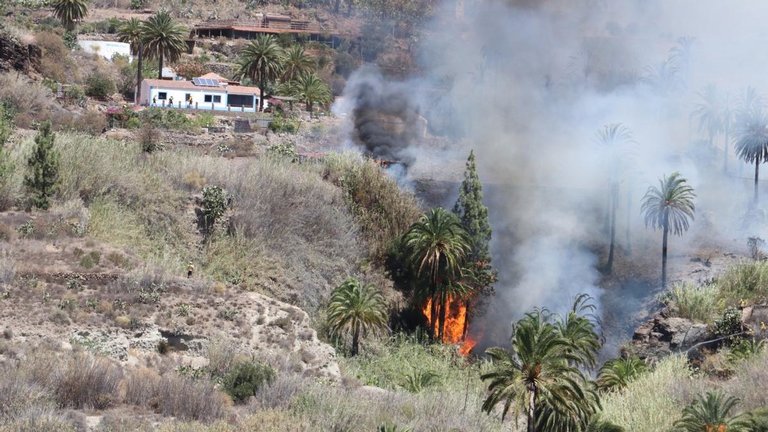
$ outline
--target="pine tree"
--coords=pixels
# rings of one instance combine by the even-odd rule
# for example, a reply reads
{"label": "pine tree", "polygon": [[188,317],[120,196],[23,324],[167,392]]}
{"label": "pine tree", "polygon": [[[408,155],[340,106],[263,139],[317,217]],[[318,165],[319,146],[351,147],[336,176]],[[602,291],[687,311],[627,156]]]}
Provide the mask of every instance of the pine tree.
{"label": "pine tree", "polygon": [[489,249],[489,243],[491,239],[492,231],[489,223],[487,207],[483,203],[482,185],[477,173],[474,152],[471,150],[466,165],[466,169],[459,193],[458,199],[452,211],[459,217],[464,228],[467,232],[472,242],[472,249],[468,261],[489,265],[491,259]]}
{"label": "pine tree", "polygon": [[50,122],[44,122],[35,138],[35,146],[33,151],[28,160],[28,173],[25,177],[24,184],[31,195],[31,202],[33,206],[43,209],[47,209],[50,204],[49,199],[55,193],[58,182],[59,168],[59,156],[54,147],[55,136],[52,132]]}

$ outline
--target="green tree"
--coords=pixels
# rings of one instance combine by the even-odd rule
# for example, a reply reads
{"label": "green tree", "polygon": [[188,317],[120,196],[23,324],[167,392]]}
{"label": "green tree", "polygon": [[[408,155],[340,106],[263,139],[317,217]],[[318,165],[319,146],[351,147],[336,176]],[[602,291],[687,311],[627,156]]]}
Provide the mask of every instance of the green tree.
{"label": "green tree", "polygon": [[363,284],[355,278],[349,278],[332,292],[327,312],[328,325],[332,336],[352,335],[351,356],[357,355],[359,351],[359,342],[361,337],[365,337],[367,333],[376,333],[386,328],[387,324],[386,304],[382,293],[372,286]]}
{"label": "green tree", "polygon": [[298,44],[293,45],[284,52],[282,76],[282,80],[285,82],[289,82],[294,80],[305,74],[312,72],[314,65],[312,58],[307,55],[303,46]]}
{"label": "green tree", "polygon": [[574,352],[572,344],[561,332],[558,325],[552,322],[553,315],[544,310],[536,310],[525,315],[513,328],[511,350],[498,347],[490,348],[486,352],[493,361],[492,369],[480,377],[484,380],[489,380],[489,393],[481,409],[490,413],[499,403],[503,404],[502,420],[512,408],[516,416],[525,412],[528,432],[540,430],[562,430],[565,423],[565,430],[575,420],[583,428],[599,406],[597,396],[577,367],[583,366],[581,357]]}
{"label": "green tree", "polygon": [[674,172],[669,177],[665,176],[659,181],[659,187],[651,186],[644,195],[641,210],[644,216],[646,227],[651,226],[654,230],[661,229],[663,233],[662,248],[662,287],[666,287],[667,265],[668,235],[671,229],[673,234],[681,236],[689,227],[689,220],[693,220],[695,208],[694,203],[695,194],[692,187],[687,184],[687,180],[681,177],[678,172]]}
{"label": "green tree", "polygon": [[[481,293],[490,294],[494,283],[497,279],[497,274],[491,264],[491,257],[489,246],[492,234],[488,214],[488,209],[483,202],[483,195],[482,184],[478,176],[474,151],[470,151],[466,164],[463,180],[459,190],[459,196],[453,208],[453,213],[457,215],[470,240],[471,247],[467,257],[466,271],[472,276],[468,283],[472,287],[472,291],[477,294]],[[474,308],[470,309],[470,305],[477,305],[477,301],[470,301],[466,302],[468,308],[464,331],[466,333],[470,321],[474,314]]]}
{"label": "green tree", "polygon": [[673,426],[675,431],[684,432],[731,432],[746,431],[749,423],[747,416],[741,415],[732,416],[731,412],[740,400],[730,396],[726,396],[719,392],[707,392],[705,396],[700,396],[684,409],[682,418],[675,422]]}
{"label": "green tree", "polygon": [[273,35],[261,35],[255,40],[250,42],[241,52],[236,75],[242,79],[246,77],[259,84],[260,93],[259,106],[259,110],[263,110],[264,96],[265,88],[271,83],[281,76],[282,70],[283,50]]}
{"label": "green tree", "polygon": [[134,104],[140,104],[140,90],[142,78],[143,44],[142,40],[143,32],[143,26],[141,21],[134,17],[122,23],[118,30],[118,40],[124,43],[128,43],[130,46],[131,53],[137,57],[137,69],[136,84],[134,96]]}
{"label": "green tree", "polygon": [[304,73],[291,83],[291,87],[293,95],[298,98],[306,104],[306,109],[312,114],[314,103],[327,104],[331,101],[331,93],[329,88],[315,73]]}
{"label": "green tree", "polygon": [[51,123],[46,121],[42,125],[35,138],[35,145],[33,151],[28,160],[28,172],[24,179],[24,185],[32,196],[31,201],[34,206],[43,209],[48,209],[50,203],[50,199],[56,191],[58,183],[59,173],[59,156],[54,147],[55,135],[51,132]]}
{"label": "green tree", "polygon": [[637,378],[638,376],[647,371],[647,366],[644,361],[636,357],[629,357],[627,358],[620,358],[611,360],[605,363],[601,368],[598,375],[597,382],[598,387],[602,390],[607,391],[619,390],[625,388],[627,384]]}
{"label": "green tree", "polygon": [[482,262],[484,266],[489,264],[491,260],[489,245],[492,234],[488,216],[488,209],[483,202],[483,195],[482,184],[478,176],[474,151],[470,151],[466,164],[463,180],[459,190],[459,196],[452,210],[457,216],[468,235],[471,242],[471,249],[467,257],[470,262]]}
{"label": "green tree", "polygon": [[435,208],[423,216],[408,229],[403,238],[403,245],[406,250],[407,261],[418,277],[426,280],[427,290],[421,290],[421,298],[431,300],[430,317],[430,332],[431,338],[437,336],[441,341],[444,330],[444,319],[438,324],[438,316],[444,314],[445,303],[441,301],[445,296],[447,290],[456,285],[455,283],[461,279],[463,265],[470,248],[471,241],[455,215],[442,208]]}
{"label": "green tree", "polygon": [[620,123],[605,125],[598,133],[598,142],[602,149],[607,155],[607,160],[609,172],[608,178],[608,182],[610,186],[609,225],[609,254],[606,266],[606,272],[611,273],[614,259],[616,230],[616,217],[619,200],[619,190],[621,179],[621,173],[625,173],[627,169],[628,146],[633,142],[631,131],[627,127]]}
{"label": "green tree", "polygon": [[54,16],[61,21],[66,30],[70,32],[74,30],[77,22],[83,19],[88,13],[88,0],[53,0],[50,5],[53,7]]}
{"label": "green tree", "polygon": [[768,159],[768,118],[762,109],[754,109],[740,117],[740,121],[736,133],[735,147],[737,155],[746,162],[755,164],[754,189],[754,203],[758,203],[758,189],[759,165]]}
{"label": "green tree", "polygon": [[185,27],[175,22],[167,11],[160,11],[142,23],[141,30],[141,41],[146,58],[158,60],[158,79],[162,79],[162,72],[164,61],[173,62],[177,61],[183,52],[187,51],[187,45],[185,40],[187,35],[187,31]]}

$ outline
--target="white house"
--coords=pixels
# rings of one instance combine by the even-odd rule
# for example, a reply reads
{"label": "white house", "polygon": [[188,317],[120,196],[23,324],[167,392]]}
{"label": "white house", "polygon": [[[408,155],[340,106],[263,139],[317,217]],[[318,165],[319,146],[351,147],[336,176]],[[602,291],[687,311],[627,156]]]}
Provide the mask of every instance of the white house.
{"label": "white house", "polygon": [[259,87],[241,86],[214,73],[210,73],[201,77],[195,78],[191,81],[181,80],[171,80],[143,79],[141,89],[141,104],[146,106],[169,107],[180,109],[191,109],[225,111],[254,112],[258,111],[260,92]]}
{"label": "white house", "polygon": [[81,40],[77,43],[85,52],[98,54],[109,60],[111,60],[115,54],[122,55],[127,57],[132,60],[130,45],[126,43],[110,41]]}

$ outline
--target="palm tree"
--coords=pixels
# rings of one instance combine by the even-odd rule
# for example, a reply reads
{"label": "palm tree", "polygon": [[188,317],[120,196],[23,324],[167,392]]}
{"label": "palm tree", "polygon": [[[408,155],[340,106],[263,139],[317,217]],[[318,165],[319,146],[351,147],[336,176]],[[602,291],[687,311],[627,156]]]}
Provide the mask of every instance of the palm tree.
{"label": "palm tree", "polygon": [[[403,240],[408,262],[415,270],[416,276],[427,279],[427,289],[423,296],[431,300],[430,317],[431,337],[437,336],[437,324],[438,308],[442,309],[445,304],[438,304],[443,296],[443,292],[446,286],[453,286],[455,282],[461,279],[463,262],[470,250],[470,241],[458,218],[452,213],[442,208],[435,208],[429,213],[422,216],[417,222],[413,224],[405,234]],[[441,334],[443,324],[439,328]]]}
{"label": "palm tree", "polygon": [[137,77],[135,95],[135,102],[136,104],[140,103],[140,90],[142,78],[142,54],[143,50],[142,35],[142,22],[136,18],[131,18],[120,26],[118,30],[118,37],[119,41],[130,44],[131,53],[137,56]]}
{"label": "palm tree", "polygon": [[736,152],[738,156],[746,162],[755,164],[754,191],[754,203],[756,204],[758,200],[758,189],[759,165],[768,159],[768,119],[761,108],[753,109],[748,112],[743,112],[739,120],[735,144]]}
{"label": "palm tree", "polygon": [[563,319],[556,322],[558,330],[562,336],[568,343],[568,352],[577,358],[576,364],[589,368],[594,368],[597,360],[597,355],[601,346],[600,336],[596,332],[596,317],[594,314],[596,307],[592,301],[592,297],[587,294],[580,294],[576,298],[571,309]]}
{"label": "palm tree", "polygon": [[600,389],[605,391],[620,390],[627,386],[627,384],[637,378],[638,376],[647,371],[647,366],[645,362],[636,357],[614,359],[607,362],[601,367],[597,380],[597,384]]}
{"label": "palm tree", "polygon": [[659,187],[651,186],[644,195],[641,210],[644,216],[646,227],[651,226],[654,230],[661,229],[663,233],[662,258],[662,287],[666,287],[666,275],[668,235],[671,228],[673,234],[682,236],[683,232],[689,228],[689,219],[693,220],[695,208],[693,200],[696,196],[692,187],[688,185],[686,179],[682,178],[678,172],[674,172],[669,177],[665,176],[660,180]]}
{"label": "palm tree", "polygon": [[[762,111],[765,105],[762,95],[753,87],[747,87],[737,99],[736,102],[735,109],[732,114],[732,125],[735,129],[739,129],[740,125],[747,123],[748,119],[752,117],[752,113]],[[739,174],[741,174],[742,165],[739,165]]]}
{"label": "palm tree", "polygon": [[609,168],[610,199],[609,222],[610,239],[609,254],[606,266],[606,272],[611,273],[614,257],[615,241],[616,219],[619,197],[620,172],[625,172],[626,162],[622,163],[622,160],[626,158],[627,146],[633,142],[631,131],[625,126],[619,123],[605,125],[597,134],[597,139],[600,146],[607,152]]}
{"label": "palm tree", "polygon": [[277,42],[277,39],[272,35],[261,35],[245,47],[240,55],[240,59],[238,65],[237,76],[241,78],[247,77],[258,83],[260,91],[259,110],[263,110],[264,92],[267,85],[278,78],[282,72],[283,50]]}
{"label": "palm tree", "polygon": [[162,72],[164,60],[171,62],[177,61],[180,57],[182,53],[186,51],[187,47],[185,39],[187,31],[183,26],[174,22],[173,19],[167,11],[160,11],[142,24],[142,41],[146,56],[151,59],[158,59],[158,79],[162,79]]}
{"label": "palm tree", "polygon": [[327,85],[314,73],[304,73],[296,80],[291,85],[293,94],[304,102],[308,111],[312,114],[314,103],[328,104],[331,99],[331,92]]}
{"label": "palm tree", "polygon": [[748,420],[746,416],[742,415],[730,416],[731,410],[738,404],[739,400],[733,397],[725,396],[721,393],[707,392],[706,397],[700,396],[696,399],[687,407],[683,411],[683,417],[674,423],[673,427],[675,431],[686,432],[735,432],[748,429]]}
{"label": "palm tree", "polygon": [[311,72],[315,62],[306,54],[303,46],[296,44],[287,49],[284,54],[282,80],[285,82],[289,82],[298,78],[303,74]]}
{"label": "palm tree", "polygon": [[715,137],[719,134],[724,131],[724,118],[723,114],[724,108],[722,98],[715,85],[708,85],[702,91],[697,94],[700,99],[695,108],[692,115],[698,119],[699,130],[707,133],[709,145],[713,148]]}
{"label": "palm tree", "polygon": [[55,0],[50,4],[53,8],[54,16],[61,21],[66,30],[71,32],[75,29],[76,23],[84,18],[88,13],[87,0]]}
{"label": "palm tree", "polygon": [[351,333],[352,337],[351,356],[358,354],[360,337],[365,337],[368,332],[374,333],[386,328],[387,323],[386,304],[382,293],[370,285],[365,285],[355,278],[349,278],[340,285],[332,292],[328,309],[328,322],[332,335],[337,336]]}
{"label": "palm tree", "polygon": [[482,380],[490,380],[488,396],[483,404],[482,409],[490,414],[498,404],[503,403],[502,421],[513,406],[517,414],[519,409],[525,411],[528,432],[535,432],[541,423],[555,420],[554,415],[581,418],[590,417],[584,415],[594,412],[595,397],[590,397],[584,378],[576,366],[581,359],[569,350],[570,344],[551,321],[551,315],[543,310],[536,310],[525,315],[514,327],[511,350],[507,350],[499,347],[490,348],[486,352],[493,361],[493,370],[480,376]]}

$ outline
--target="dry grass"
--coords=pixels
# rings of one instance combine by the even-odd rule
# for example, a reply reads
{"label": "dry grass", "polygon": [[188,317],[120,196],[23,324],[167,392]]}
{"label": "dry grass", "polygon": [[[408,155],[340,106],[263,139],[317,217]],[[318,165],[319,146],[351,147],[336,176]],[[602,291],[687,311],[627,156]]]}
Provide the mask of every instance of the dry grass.
{"label": "dry grass", "polygon": [[[179,188],[188,187],[188,173],[193,172],[206,179],[207,184],[222,186],[233,198],[233,211],[229,221],[230,229],[236,236],[215,239],[210,246],[207,269],[211,274],[237,284],[243,280],[250,280],[249,288],[255,288],[284,300],[295,301],[305,308],[314,309],[323,302],[332,288],[350,272],[355,270],[364,253],[355,221],[345,208],[343,198],[339,190],[331,184],[322,182],[318,175],[302,166],[274,160],[232,161],[221,158],[197,157],[181,154],[167,154],[162,156],[166,165],[174,170],[171,178]],[[257,267],[264,271],[252,271]]]}
{"label": "dry grass", "polygon": [[719,293],[718,287],[713,284],[699,286],[689,283],[679,283],[673,286],[670,292],[672,311],[673,315],[676,316],[706,323],[711,323],[713,320],[723,309],[717,300]]}
{"label": "dry grass", "polygon": [[[53,96],[50,90],[35,82],[29,80],[24,76],[18,76],[15,74],[8,73],[6,74],[0,74],[0,100],[10,105],[12,111],[16,116],[16,125],[20,127],[30,127],[32,120],[41,120],[45,114],[50,113],[53,109],[52,104]],[[26,120],[21,118],[26,116]]]}
{"label": "dry grass", "polygon": [[322,174],[325,179],[338,186],[343,190],[346,204],[360,226],[369,246],[369,254],[373,259],[382,261],[390,250],[393,240],[399,238],[422,213],[413,195],[400,189],[394,180],[384,174],[378,164],[370,160],[362,160],[359,156],[352,154],[333,154],[326,157]]}
{"label": "dry grass", "polygon": [[151,409],[166,416],[171,416],[186,420],[212,421],[221,418],[227,414],[231,403],[226,396],[214,388],[214,384],[203,379],[197,380],[190,378],[179,376],[172,372],[166,373],[163,377],[153,370],[139,369],[129,373],[125,383],[125,401],[131,404]]}
{"label": "dry grass", "polygon": [[674,421],[680,417],[684,403],[672,393],[681,390],[681,386],[685,385],[690,375],[685,358],[680,356],[671,356],[659,363],[654,371],[648,373],[629,383],[623,391],[605,395],[602,400],[603,410],[602,418],[634,432],[654,432],[670,429]]}

